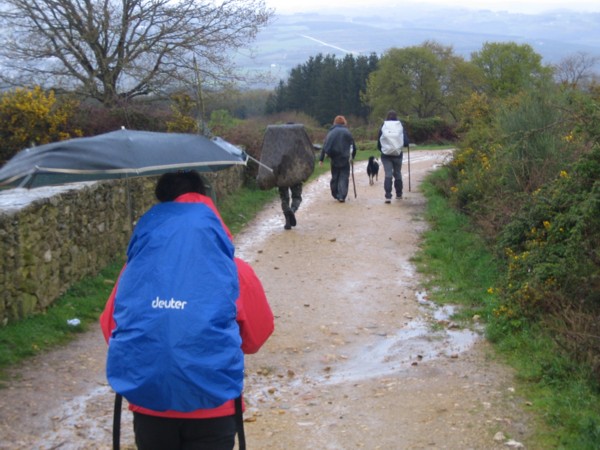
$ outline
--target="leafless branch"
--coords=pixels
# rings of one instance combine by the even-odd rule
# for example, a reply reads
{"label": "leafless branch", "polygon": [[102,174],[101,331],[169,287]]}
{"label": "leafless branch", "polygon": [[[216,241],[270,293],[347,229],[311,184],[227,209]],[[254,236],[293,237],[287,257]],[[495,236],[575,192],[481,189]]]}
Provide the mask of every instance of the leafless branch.
{"label": "leafless branch", "polygon": [[183,0],[176,2],[167,0],[5,0],[0,19],[4,29],[0,50],[5,77],[22,84],[58,85],[78,90],[108,105],[115,103],[120,98],[130,98],[164,89],[174,81],[181,82],[189,76],[195,57],[202,69],[205,79],[216,79],[231,72],[232,58],[236,49],[249,45],[260,29],[268,23],[273,12],[265,7],[264,0]]}

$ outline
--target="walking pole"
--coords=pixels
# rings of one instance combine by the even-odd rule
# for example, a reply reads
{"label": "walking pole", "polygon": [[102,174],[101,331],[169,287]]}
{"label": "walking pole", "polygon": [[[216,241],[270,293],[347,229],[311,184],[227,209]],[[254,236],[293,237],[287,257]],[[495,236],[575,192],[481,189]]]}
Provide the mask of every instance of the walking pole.
{"label": "walking pole", "polygon": [[409,188],[409,192],[411,192],[411,184],[410,167],[410,145],[407,145],[408,161],[408,170]]}
{"label": "walking pole", "polygon": [[357,193],[356,188],[354,175],[353,166],[353,160],[351,160],[351,172],[353,185],[354,195],[355,199],[357,197]]}
{"label": "walking pole", "polygon": [[122,399],[122,395],[116,393],[115,398],[113,418],[113,450],[120,450],[120,429],[121,419]]}
{"label": "walking pole", "polygon": [[354,192],[354,196],[356,199],[357,195],[355,181],[354,175],[353,164],[353,147],[351,144],[350,148],[350,152],[349,157],[351,168],[351,173],[353,185]]}

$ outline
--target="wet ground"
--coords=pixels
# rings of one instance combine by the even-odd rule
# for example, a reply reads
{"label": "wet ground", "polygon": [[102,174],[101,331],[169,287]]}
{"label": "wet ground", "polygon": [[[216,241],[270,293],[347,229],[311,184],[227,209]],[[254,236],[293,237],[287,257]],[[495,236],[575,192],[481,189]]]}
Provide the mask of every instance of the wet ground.
{"label": "wet ground", "polygon": [[[355,164],[356,199],[351,185],[348,201],[341,205],[329,195],[328,174],[305,186],[304,200],[297,214],[298,225],[292,230],[283,230],[283,218],[277,201],[271,204],[235,239],[237,254],[252,264],[262,281],[276,318],[276,331],[258,354],[247,356],[246,402],[246,429],[248,449],[488,449],[518,447],[528,436],[526,402],[514,393],[511,371],[495,361],[475,322],[468,330],[452,323],[453,307],[438,308],[430,302],[411,261],[427,223],[422,219],[424,200],[418,189],[422,176],[448,158],[448,152],[411,151],[410,192],[406,163],[404,168],[405,198],[384,204],[382,172],[374,186],[369,186],[365,161]],[[15,380],[0,395],[0,449],[110,449],[113,397],[104,377],[105,346],[99,331],[95,329],[70,346],[34,359],[15,372]],[[130,414],[124,410],[122,447],[133,448]]]}

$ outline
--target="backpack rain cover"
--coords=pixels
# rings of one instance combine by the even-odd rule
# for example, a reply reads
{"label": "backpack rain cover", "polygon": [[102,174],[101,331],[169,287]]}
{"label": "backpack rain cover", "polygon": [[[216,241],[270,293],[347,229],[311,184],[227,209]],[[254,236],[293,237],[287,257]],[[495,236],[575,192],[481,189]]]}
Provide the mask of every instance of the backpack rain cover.
{"label": "backpack rain cover", "polygon": [[404,146],[404,136],[403,127],[400,121],[390,120],[389,121],[385,121],[382,127],[382,133],[380,138],[381,150],[383,154],[393,156],[398,156],[402,153],[402,149]]}
{"label": "backpack rain cover", "polygon": [[166,202],[154,206],[138,222],[128,248],[128,261],[119,281],[115,298],[114,318],[116,323],[109,342],[107,361],[107,377],[112,388],[134,405],[157,411],[171,410],[185,412],[216,407],[242,394],[244,363],[239,329],[236,319],[236,303],[239,293],[238,275],[234,259],[234,248],[216,215],[205,204]]}

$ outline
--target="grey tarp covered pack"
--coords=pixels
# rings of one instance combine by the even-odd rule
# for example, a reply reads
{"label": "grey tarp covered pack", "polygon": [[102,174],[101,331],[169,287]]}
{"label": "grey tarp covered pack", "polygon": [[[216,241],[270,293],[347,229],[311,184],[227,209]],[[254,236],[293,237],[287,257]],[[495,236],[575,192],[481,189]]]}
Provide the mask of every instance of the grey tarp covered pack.
{"label": "grey tarp covered pack", "polygon": [[[307,180],[314,171],[315,161],[313,146],[303,124],[287,124],[283,125],[268,125],[264,135],[257,180],[258,185],[261,189],[266,190],[276,187],[288,187]],[[271,168],[272,172],[263,166]]]}

